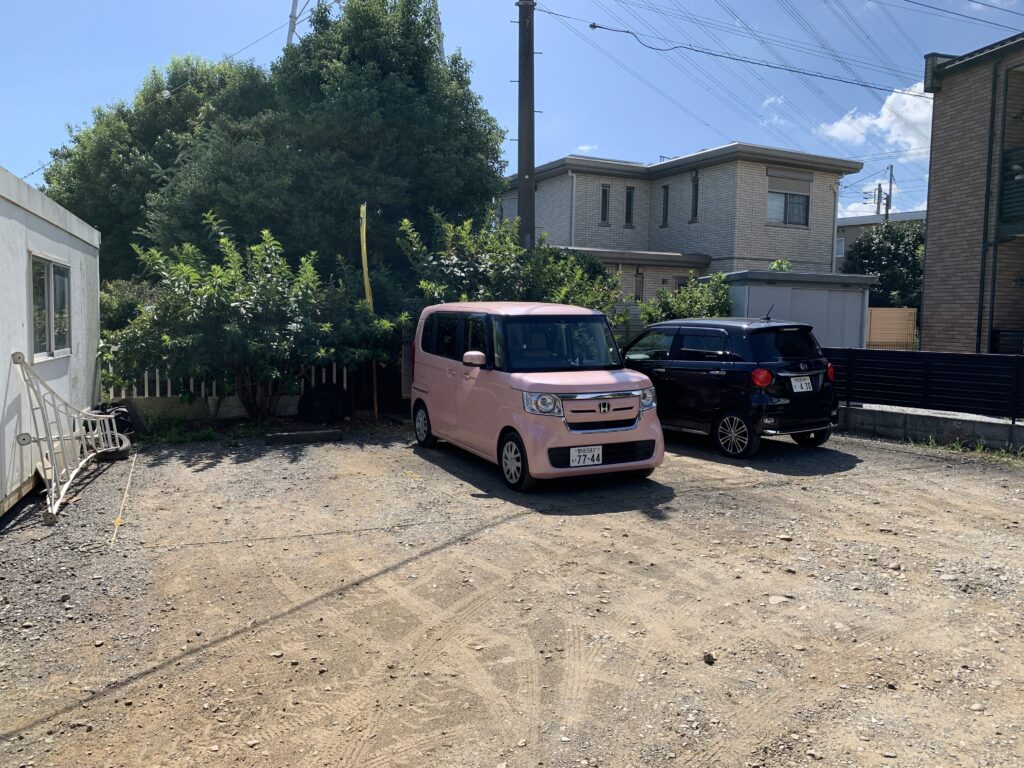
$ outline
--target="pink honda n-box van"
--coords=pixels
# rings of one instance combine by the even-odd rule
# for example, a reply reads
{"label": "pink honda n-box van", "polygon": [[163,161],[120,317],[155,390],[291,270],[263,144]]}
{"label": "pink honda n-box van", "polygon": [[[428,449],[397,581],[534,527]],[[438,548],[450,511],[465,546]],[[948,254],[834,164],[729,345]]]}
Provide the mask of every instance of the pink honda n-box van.
{"label": "pink honda n-box van", "polygon": [[643,374],[626,368],[604,314],[575,306],[539,303],[487,302],[441,304],[425,308],[420,317],[413,346],[412,414],[417,442],[428,447],[441,438],[499,465],[506,483],[515,490],[528,491],[535,479],[625,471],[647,476],[663,462],[664,446],[652,382]]}

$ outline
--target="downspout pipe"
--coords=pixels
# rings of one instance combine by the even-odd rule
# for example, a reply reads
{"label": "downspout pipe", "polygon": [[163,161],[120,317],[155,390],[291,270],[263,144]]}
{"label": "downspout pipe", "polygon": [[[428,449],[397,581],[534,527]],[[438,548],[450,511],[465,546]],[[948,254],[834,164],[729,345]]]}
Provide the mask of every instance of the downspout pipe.
{"label": "downspout pipe", "polygon": [[[997,215],[1001,205],[1005,142],[1008,88],[1010,69],[1003,72],[1002,102],[1001,106],[998,166],[996,207]],[[987,352],[992,353],[992,347],[997,280],[999,236],[997,224],[996,233],[992,243],[992,259],[990,283],[990,296],[989,303]]]}
{"label": "downspout pipe", "polygon": [[997,59],[992,66],[992,71],[987,158],[983,210],[983,226],[977,306],[976,347],[975,352],[980,354],[982,336],[985,286],[986,280],[986,267],[988,255],[989,225],[991,202],[991,191],[996,103],[998,76],[998,67],[1003,59]]}
{"label": "downspout pipe", "polygon": [[831,187],[834,195],[833,218],[833,237],[832,250],[831,271],[834,275],[837,271],[837,262],[838,256],[836,252],[838,241],[838,222],[839,200],[839,188],[841,177],[836,178],[836,183]]}

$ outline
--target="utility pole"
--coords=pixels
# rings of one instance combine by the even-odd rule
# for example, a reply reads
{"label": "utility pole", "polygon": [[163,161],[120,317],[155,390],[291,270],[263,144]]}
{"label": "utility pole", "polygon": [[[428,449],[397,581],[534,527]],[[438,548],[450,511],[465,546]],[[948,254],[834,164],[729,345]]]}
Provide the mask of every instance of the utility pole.
{"label": "utility pole", "polygon": [[876,189],[875,197],[876,209],[876,215],[881,215],[881,206],[883,195],[881,182],[878,182]]}
{"label": "utility pole", "polygon": [[289,15],[289,24],[288,29],[287,46],[293,44],[294,38],[296,33],[298,0],[292,0],[291,7],[291,11]]}
{"label": "utility pole", "polygon": [[888,170],[889,172],[888,193],[885,200],[885,222],[889,222],[891,204],[892,202],[893,174],[893,165],[889,163]]}
{"label": "utility pole", "polygon": [[521,247],[532,248],[535,244],[535,149],[534,74],[534,18],[535,0],[519,0],[515,3],[519,9],[519,68],[518,91],[518,191],[519,238]]}

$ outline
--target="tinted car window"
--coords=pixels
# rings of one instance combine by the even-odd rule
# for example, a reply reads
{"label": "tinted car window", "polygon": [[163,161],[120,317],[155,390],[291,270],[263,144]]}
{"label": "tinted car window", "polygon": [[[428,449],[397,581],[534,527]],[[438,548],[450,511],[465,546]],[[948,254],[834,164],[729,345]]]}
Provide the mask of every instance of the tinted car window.
{"label": "tinted car window", "polygon": [[492,316],[491,322],[492,328],[493,358],[493,365],[500,370],[505,370],[506,356],[502,323],[501,318]]}
{"label": "tinted car window", "polygon": [[430,314],[424,322],[421,340],[421,348],[423,352],[431,354],[436,354],[435,334],[436,324],[436,314]]}
{"label": "tinted car window", "polygon": [[470,351],[478,351],[487,353],[486,325],[484,316],[466,316],[463,335],[462,353]]}
{"label": "tinted car window", "polygon": [[508,369],[514,372],[531,371],[606,370],[622,368],[622,363],[616,343],[605,317],[600,316],[543,316],[506,318],[504,322],[508,341]]}
{"label": "tinted car window", "polygon": [[627,360],[635,361],[650,360],[668,360],[675,336],[675,331],[651,330],[635,341],[626,352],[625,356]]}
{"label": "tinted car window", "polygon": [[435,350],[435,354],[452,359],[459,359],[456,342],[457,338],[458,316],[450,313],[437,313]]}
{"label": "tinted car window", "polygon": [[749,337],[750,343],[757,361],[762,362],[811,358],[820,357],[822,353],[813,335],[809,330],[801,328],[775,329],[752,333]]}
{"label": "tinted car window", "polygon": [[726,350],[727,340],[727,334],[693,334],[684,332],[681,336],[678,360],[696,360],[719,359],[721,353]]}

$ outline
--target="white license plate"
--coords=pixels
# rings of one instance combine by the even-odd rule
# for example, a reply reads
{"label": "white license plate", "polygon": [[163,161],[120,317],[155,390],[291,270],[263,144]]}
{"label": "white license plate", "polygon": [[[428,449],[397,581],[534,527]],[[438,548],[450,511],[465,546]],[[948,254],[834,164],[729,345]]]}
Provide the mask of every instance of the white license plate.
{"label": "white license plate", "polygon": [[811,392],[813,389],[810,377],[806,376],[802,376],[800,377],[794,377],[791,379],[793,391],[796,392]]}
{"label": "white license plate", "polygon": [[583,447],[574,447],[570,448],[570,467],[597,465],[602,464],[602,446],[587,446]]}

